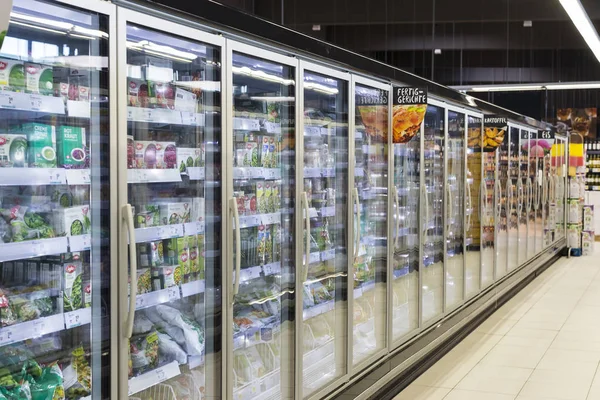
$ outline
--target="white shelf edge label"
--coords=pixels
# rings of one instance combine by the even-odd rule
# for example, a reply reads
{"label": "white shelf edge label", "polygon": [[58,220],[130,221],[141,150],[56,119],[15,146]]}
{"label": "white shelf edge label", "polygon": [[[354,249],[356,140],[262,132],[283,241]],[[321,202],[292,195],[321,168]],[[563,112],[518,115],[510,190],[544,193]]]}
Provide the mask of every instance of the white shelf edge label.
{"label": "white shelf edge label", "polygon": [[91,322],[91,308],[83,308],[78,310],[70,312],[64,313],[64,318],[66,329],[70,329],[78,326],[90,324]]}
{"label": "white shelf edge label", "polygon": [[91,181],[90,170],[88,169],[72,169],[68,170],[65,170],[66,182],[70,185],[89,185]]}
{"label": "white shelf edge label", "polygon": [[133,378],[129,379],[129,394],[130,396],[143,390],[158,384],[164,381],[177,376],[181,373],[177,360],[170,363],[145,373]]}

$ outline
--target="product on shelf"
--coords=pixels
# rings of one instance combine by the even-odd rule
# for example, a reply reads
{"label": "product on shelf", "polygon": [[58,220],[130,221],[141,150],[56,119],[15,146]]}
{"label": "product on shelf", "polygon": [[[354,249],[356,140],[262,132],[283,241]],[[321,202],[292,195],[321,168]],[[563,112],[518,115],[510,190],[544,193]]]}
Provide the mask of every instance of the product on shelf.
{"label": "product on shelf", "polygon": [[58,236],[75,236],[90,233],[91,223],[89,216],[89,205],[83,205],[60,209],[56,209],[54,217],[54,227]]}
{"label": "product on shelf", "polygon": [[196,94],[193,93],[178,87],[175,90],[175,109],[184,112],[189,112],[194,113],[196,112],[197,98]]}
{"label": "product on shelf", "polygon": [[177,167],[177,150],[175,142],[136,141],[135,142],[135,168],[142,169],[172,169]]}
{"label": "product on shelf", "polygon": [[22,124],[22,131],[28,136],[29,164],[31,167],[54,168],[57,166],[56,148],[56,136],[55,127],[50,125],[35,123]]}
{"label": "product on shelf", "polygon": [[595,234],[594,231],[590,231],[584,230],[581,235],[581,241],[582,255],[586,256],[588,255],[592,255],[594,251]]}
{"label": "product on shelf", "polygon": [[201,148],[189,148],[177,147],[177,165],[178,163],[180,173],[187,173],[187,168],[204,166],[203,163],[203,152]]}
{"label": "product on shelf", "polygon": [[4,242],[19,242],[29,240],[44,239],[56,237],[55,231],[49,222],[49,216],[47,212],[42,211],[36,211],[35,206],[30,209],[25,206],[14,205],[7,208],[0,208],[0,215],[4,218],[0,225],[0,239]]}
{"label": "product on shelf", "polygon": [[583,208],[583,231],[593,231],[594,221],[594,206],[592,205],[584,205]]}
{"label": "product on shelf", "polygon": [[153,227],[161,225],[160,206],[156,205],[147,204],[136,207],[135,222],[135,228],[144,228]]}
{"label": "product on shelf", "polygon": [[53,70],[51,66],[46,66],[41,64],[26,62],[24,65],[26,81],[26,91],[30,93],[46,95],[53,95],[54,92],[53,87]]}
{"label": "product on shelf", "polygon": [[71,399],[79,398],[89,396],[92,388],[91,371],[90,365],[85,353],[83,346],[79,346],[71,352],[71,364],[65,367],[63,371],[66,398]]}
{"label": "product on shelf", "polygon": [[190,222],[191,215],[190,202],[175,202],[173,203],[165,203],[159,205],[160,213],[160,220],[162,225],[166,225],[183,223]]}
{"label": "product on shelf", "polygon": [[79,253],[73,253],[66,261],[63,265],[64,276],[63,303],[64,312],[74,311],[84,306],[83,299],[84,294],[83,275],[83,265]]}
{"label": "product on shelf", "polygon": [[161,265],[152,267],[153,285],[153,289],[155,291],[172,287],[179,285],[181,282],[182,272],[182,268],[177,265],[168,265],[166,266]]}
{"label": "product on shelf", "polygon": [[192,212],[191,221],[194,222],[202,222],[204,221],[205,213],[205,199],[202,197],[196,197],[192,199]]}
{"label": "product on shelf", "polygon": [[62,98],[65,103],[67,100],[90,102],[90,71],[83,68],[72,68],[70,67],[57,65],[53,67],[52,72],[53,77],[54,95]]}
{"label": "product on shelf", "polygon": [[28,167],[28,145],[27,136],[23,134],[14,133],[16,134],[0,134],[0,167],[20,167],[18,168]]}
{"label": "product on shelf", "polygon": [[58,165],[67,168],[81,168],[85,166],[85,128],[66,126],[60,126],[57,131],[56,138],[58,161]]}
{"label": "product on shelf", "polygon": [[156,331],[150,331],[152,332],[142,334],[135,336],[130,339],[130,354],[132,365],[132,371],[134,375],[137,375],[156,368],[158,366],[159,358],[159,339]]}
{"label": "product on shelf", "polygon": [[0,59],[0,90],[12,91],[17,92],[21,92],[25,90],[25,74],[24,63],[18,60],[4,59]]}

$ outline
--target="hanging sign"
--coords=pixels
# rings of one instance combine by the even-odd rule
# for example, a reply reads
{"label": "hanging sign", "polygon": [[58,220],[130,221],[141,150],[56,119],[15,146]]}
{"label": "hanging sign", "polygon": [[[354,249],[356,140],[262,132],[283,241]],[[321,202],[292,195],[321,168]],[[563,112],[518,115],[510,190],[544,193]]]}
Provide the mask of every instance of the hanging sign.
{"label": "hanging sign", "polygon": [[427,109],[427,90],[424,88],[410,87],[393,87],[393,118],[392,122],[393,128],[393,143],[405,143],[411,140],[420,129],[422,123]]}
{"label": "hanging sign", "polygon": [[371,137],[372,141],[386,143],[388,139],[388,117],[389,91],[377,89],[357,85],[355,91],[355,101],[357,112],[365,128],[366,134]]}
{"label": "hanging sign", "polygon": [[507,119],[508,118],[494,115],[486,115],[484,118],[483,152],[492,152],[496,150],[503,142],[505,138],[505,134],[507,130]]}
{"label": "hanging sign", "polygon": [[11,0],[0,0],[0,50],[1,50],[4,39],[8,29],[12,7],[13,1]]}

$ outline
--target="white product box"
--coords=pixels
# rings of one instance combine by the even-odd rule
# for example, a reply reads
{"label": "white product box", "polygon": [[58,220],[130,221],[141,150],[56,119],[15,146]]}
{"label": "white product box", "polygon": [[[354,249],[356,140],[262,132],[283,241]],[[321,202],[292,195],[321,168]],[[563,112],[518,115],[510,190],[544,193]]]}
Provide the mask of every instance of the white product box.
{"label": "white product box", "polygon": [[580,224],[582,220],[582,207],[580,201],[577,199],[569,199],[567,203],[568,224]]}
{"label": "white product box", "polygon": [[192,167],[200,167],[201,165],[202,149],[198,148],[187,148],[177,147],[177,163],[180,173],[187,173],[187,168]]}
{"label": "white product box", "polygon": [[593,254],[594,250],[594,247],[595,235],[593,231],[583,231],[581,236],[582,254],[584,256]]}
{"label": "white product box", "polygon": [[179,202],[175,203],[168,203],[160,204],[160,216],[162,225],[169,225],[174,224],[185,223],[190,222],[191,210],[191,206],[190,202]]}
{"label": "white product box", "polygon": [[586,231],[593,231],[594,229],[594,206],[592,205],[584,205],[583,208],[583,230]]}
{"label": "white product box", "polygon": [[199,198],[193,198],[192,203],[192,222],[201,222],[205,220],[205,199],[201,197]]}
{"label": "white product box", "polygon": [[184,112],[188,112],[195,113],[196,111],[197,96],[193,93],[177,87],[175,94],[175,103],[174,105],[176,110]]}
{"label": "white product box", "polygon": [[89,214],[89,205],[84,205],[55,210],[54,219],[54,226],[57,236],[75,236],[90,233],[91,222]]}

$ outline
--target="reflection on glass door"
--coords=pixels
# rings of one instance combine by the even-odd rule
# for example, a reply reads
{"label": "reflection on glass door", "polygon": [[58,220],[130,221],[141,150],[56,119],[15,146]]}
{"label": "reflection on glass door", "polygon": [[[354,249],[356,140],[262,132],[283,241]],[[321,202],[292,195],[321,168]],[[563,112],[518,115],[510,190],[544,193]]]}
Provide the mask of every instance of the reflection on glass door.
{"label": "reflection on glass door", "polygon": [[419,227],[420,197],[422,193],[420,183],[421,137],[420,128],[411,140],[405,143],[394,143],[393,148],[394,155],[393,198],[394,215],[393,222],[393,253],[392,300],[392,333],[394,342],[419,327],[419,251],[421,230]]}
{"label": "reflection on glass door", "polygon": [[[205,360],[218,360],[220,346],[221,202],[221,53],[219,48],[132,24],[127,24],[126,80],[127,106],[127,177],[128,197],[135,230],[130,232],[130,257],[136,255],[130,264],[129,295],[135,313],[127,345],[129,349],[128,391],[131,399],[151,400],[166,400],[179,397],[184,390],[192,396],[201,396],[206,385],[206,376],[215,366],[209,365],[205,369]],[[211,383],[211,387],[220,385],[219,381]]]}
{"label": "reflection on glass door", "polygon": [[0,33],[4,40],[0,57],[0,398],[30,399],[34,397],[51,398],[55,390],[64,398],[96,397],[110,398],[110,362],[111,314],[111,268],[110,242],[112,213],[108,203],[110,179],[107,173],[113,149],[110,142],[109,94],[108,61],[108,16],[43,2],[15,0],[12,12],[3,7],[3,12],[10,12],[10,24],[7,32]]}
{"label": "reflection on glass door", "polygon": [[444,205],[444,188],[446,184],[444,180],[444,167],[445,109],[430,105],[427,109],[424,120],[424,143],[423,166],[424,178],[421,201],[423,205],[422,219],[423,223],[422,256],[423,261],[422,286],[422,320],[427,321],[441,315],[443,311],[444,295]]}
{"label": "reflection on glass door", "polygon": [[519,221],[521,209],[520,200],[520,189],[521,187],[519,179],[519,143],[520,133],[518,128],[513,127],[509,127],[508,144],[507,169],[506,171],[507,179],[507,188],[506,209],[508,237],[507,244],[507,269],[509,272],[517,268],[519,264],[519,252],[521,251],[519,247]]}
{"label": "reflection on glass door", "polygon": [[506,274],[508,266],[507,264],[508,252],[508,232],[510,213],[509,194],[511,182],[509,180],[509,164],[510,142],[510,134],[506,134],[508,138],[503,141],[497,150],[498,166],[495,199],[496,241],[495,248],[496,252],[495,259],[496,279],[500,279]]}
{"label": "reflection on glass door", "polygon": [[[348,324],[347,317],[348,249],[348,182],[349,142],[348,121],[349,85],[346,81],[306,70],[303,75],[304,161],[304,191],[303,195],[305,211],[305,263],[302,279],[303,289],[303,342],[301,346],[303,353],[303,392],[306,397],[346,373]],[[361,210],[360,197],[354,196],[354,200]]]}
{"label": "reflection on glass door", "polygon": [[532,152],[534,156],[535,174],[534,180],[535,184],[534,195],[535,222],[536,234],[535,255],[542,251],[544,240],[544,209],[543,200],[545,179],[544,174],[545,168],[544,164],[545,160],[545,150],[541,142],[547,142],[541,137],[543,131],[534,132],[537,139],[534,140],[531,146],[530,152]]}
{"label": "reflection on glass door", "polygon": [[355,198],[354,219],[355,244],[353,258],[354,273],[353,300],[353,363],[357,364],[386,347],[386,296],[388,215],[388,123],[389,91],[356,84],[354,88],[355,109],[355,128],[354,137],[355,143],[354,194]]}
{"label": "reflection on glass door", "polygon": [[519,247],[519,255],[518,260],[519,266],[523,265],[528,259],[528,248],[529,244],[528,231],[528,224],[530,205],[530,200],[529,168],[529,157],[528,148],[529,134],[527,130],[521,128],[520,132],[519,151],[519,170],[520,178],[518,181],[519,210],[518,208],[519,224]]}
{"label": "reflection on glass door", "polygon": [[231,177],[233,184],[233,198],[229,208],[233,212],[235,261],[233,309],[233,364],[229,367],[233,372],[233,398],[241,400],[265,398],[278,399],[291,397],[290,373],[293,358],[288,357],[294,330],[291,305],[294,301],[295,253],[294,216],[296,211],[294,183],[295,169],[295,67],[233,51],[232,64],[233,118],[232,122],[233,166]]}
{"label": "reflection on glass door", "polygon": [[566,148],[566,140],[561,137],[556,137],[556,140],[551,149],[552,161],[552,174],[555,182],[553,194],[555,227],[555,240],[558,240],[564,237],[564,231],[565,227],[564,222],[564,217],[566,178],[566,158],[565,154]]}
{"label": "reflection on glass door", "polygon": [[467,159],[466,182],[466,214],[465,218],[466,278],[465,286],[467,299],[479,292],[481,272],[481,239],[480,208],[482,176],[482,118],[469,116],[467,130]]}
{"label": "reflection on glass door", "polygon": [[482,290],[494,282],[494,261],[495,257],[496,225],[496,193],[499,193],[499,180],[496,179],[496,169],[497,171],[496,159],[497,151],[486,151],[482,152],[483,172],[481,187],[481,275]]}
{"label": "reflection on glass door", "polygon": [[446,229],[446,308],[448,310],[453,308],[462,302],[464,293],[464,229],[465,155],[465,115],[448,110],[448,132],[446,158],[446,167],[447,173],[445,185],[446,189],[446,205],[445,209]]}
{"label": "reflection on glass door", "polygon": [[527,201],[527,214],[528,234],[527,239],[528,243],[527,248],[527,255],[528,259],[533,258],[536,253],[537,229],[537,193],[538,189],[537,180],[537,157],[534,149],[533,148],[536,138],[536,133],[532,131],[528,130],[527,133],[526,145],[528,158],[527,159],[528,170],[527,171],[526,193]]}

